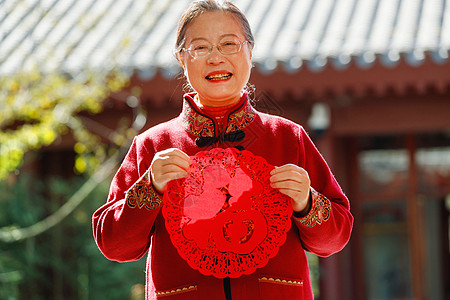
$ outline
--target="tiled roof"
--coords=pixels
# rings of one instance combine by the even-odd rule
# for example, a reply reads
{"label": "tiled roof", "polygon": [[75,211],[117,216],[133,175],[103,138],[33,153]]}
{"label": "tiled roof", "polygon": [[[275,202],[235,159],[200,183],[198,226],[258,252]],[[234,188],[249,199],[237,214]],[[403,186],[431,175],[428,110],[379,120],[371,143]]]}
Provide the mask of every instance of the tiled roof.
{"label": "tiled roof", "polygon": [[[251,24],[255,37],[254,62],[261,72],[270,72],[281,66],[287,73],[306,67],[319,73],[327,64],[338,69],[345,68],[351,63],[355,63],[361,68],[366,68],[377,62],[390,66],[404,59],[411,65],[418,65],[429,59],[438,64],[449,62],[450,38],[450,1],[444,0],[234,0],[235,4],[245,12]],[[37,64],[44,71],[58,69],[64,72],[75,73],[84,68],[110,68],[117,65],[128,71],[135,71],[144,79],[152,78],[158,69],[164,76],[171,77],[177,75],[179,68],[173,54],[177,21],[190,0],[0,0],[0,75],[6,75]]]}

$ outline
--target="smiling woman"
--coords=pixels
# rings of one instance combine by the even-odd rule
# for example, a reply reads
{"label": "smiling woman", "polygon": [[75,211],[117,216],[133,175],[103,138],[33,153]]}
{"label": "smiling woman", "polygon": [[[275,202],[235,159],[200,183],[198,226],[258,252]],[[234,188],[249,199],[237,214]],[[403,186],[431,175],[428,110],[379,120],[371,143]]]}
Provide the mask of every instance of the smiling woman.
{"label": "smiling woman", "polygon": [[311,284],[305,250],[323,256],[328,256],[341,250],[349,240],[353,222],[348,200],[339,186],[329,168],[301,125],[280,117],[261,113],[252,108],[244,88],[250,78],[254,41],[248,21],[241,11],[230,2],[211,0],[199,0],[191,3],[180,19],[176,44],[176,56],[193,91],[184,95],[183,110],[178,117],[149,129],[136,137],[112,183],[107,203],[98,209],[93,216],[94,237],[100,250],[109,259],[120,261],[138,260],[149,250],[146,278],[146,299],[284,299],[313,299]]}
{"label": "smiling woman", "polygon": [[184,36],[185,45],[177,56],[183,68],[188,81],[197,94],[198,101],[201,105],[213,107],[231,105],[240,101],[242,89],[247,83],[250,76],[251,66],[251,56],[252,44],[246,38],[239,19],[232,14],[219,11],[214,11],[200,15],[189,24]]}

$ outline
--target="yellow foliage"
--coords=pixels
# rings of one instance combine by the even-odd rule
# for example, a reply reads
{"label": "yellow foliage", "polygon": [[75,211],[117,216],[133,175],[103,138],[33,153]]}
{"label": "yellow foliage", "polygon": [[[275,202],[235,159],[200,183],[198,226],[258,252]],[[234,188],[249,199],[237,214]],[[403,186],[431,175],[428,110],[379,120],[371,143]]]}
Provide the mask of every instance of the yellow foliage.
{"label": "yellow foliage", "polygon": [[28,151],[52,144],[61,134],[71,131],[77,141],[74,147],[77,157],[74,168],[80,174],[94,169],[105,157],[105,150],[100,138],[86,129],[77,114],[84,111],[94,114],[100,113],[103,108],[102,102],[108,97],[109,93],[121,90],[128,84],[128,77],[118,71],[114,70],[107,74],[96,73],[88,70],[78,76],[71,78],[58,73],[43,74],[37,68],[30,71],[23,71],[7,77],[0,77],[0,140],[0,180],[4,179],[21,166],[24,154]]}
{"label": "yellow foliage", "polygon": [[86,159],[81,156],[80,156],[76,158],[75,163],[74,170],[77,174],[81,174],[85,172],[86,172],[87,166]]}

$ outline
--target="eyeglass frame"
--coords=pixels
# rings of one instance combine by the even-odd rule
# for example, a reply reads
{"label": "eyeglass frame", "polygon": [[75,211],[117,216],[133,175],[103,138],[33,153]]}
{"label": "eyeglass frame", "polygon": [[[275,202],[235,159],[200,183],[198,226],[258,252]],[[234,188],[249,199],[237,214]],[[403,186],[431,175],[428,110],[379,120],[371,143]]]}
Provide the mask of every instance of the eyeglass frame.
{"label": "eyeglass frame", "polygon": [[[248,40],[245,40],[245,41],[238,43],[235,44],[238,45],[239,45],[239,49],[235,52],[229,53],[223,53],[221,49],[222,44],[211,44],[208,50],[209,50],[207,54],[198,56],[199,55],[195,56],[190,52],[194,52],[195,54],[195,49],[192,49],[182,48],[182,50],[188,52],[189,54],[192,58],[205,57],[211,54],[214,48],[217,48],[220,53],[224,55],[230,55],[238,53],[242,50],[242,46],[246,43],[252,44],[250,43],[253,43]],[[224,44],[226,43],[221,43]]]}

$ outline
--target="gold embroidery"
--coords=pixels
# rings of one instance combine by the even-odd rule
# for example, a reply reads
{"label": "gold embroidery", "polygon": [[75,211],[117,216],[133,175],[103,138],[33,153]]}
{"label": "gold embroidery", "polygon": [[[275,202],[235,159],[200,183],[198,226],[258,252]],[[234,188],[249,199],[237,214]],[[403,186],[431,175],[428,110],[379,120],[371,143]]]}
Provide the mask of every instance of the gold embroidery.
{"label": "gold embroidery", "polygon": [[303,281],[299,280],[292,280],[276,278],[268,277],[262,277],[258,279],[261,282],[265,282],[283,284],[288,285],[303,286]]}
{"label": "gold embroidery", "polygon": [[148,170],[141,179],[135,183],[133,187],[127,192],[126,199],[127,205],[131,208],[137,207],[140,209],[144,207],[149,210],[153,210],[160,206],[163,201],[153,188],[150,183],[149,174]]}
{"label": "gold embroidery", "polygon": [[191,286],[180,288],[175,289],[168,291],[162,291],[156,292],[156,296],[161,297],[167,296],[171,296],[177,294],[193,291],[197,290],[197,285],[191,285]]}
{"label": "gold embroidery", "polygon": [[[215,129],[214,121],[200,114],[192,108],[187,100],[185,98],[183,105],[183,110],[181,115],[184,128],[189,132],[196,136],[206,137],[215,137],[214,127]],[[243,129],[249,125],[254,119],[256,115],[256,112],[247,100],[241,109],[234,113],[229,116],[229,122],[227,127],[226,132],[237,131],[235,130]]]}
{"label": "gold embroidery", "polygon": [[183,106],[182,118],[184,127],[186,130],[196,136],[203,136],[214,137],[214,124],[212,120],[205,117],[199,114],[192,109],[189,104],[185,99]]}
{"label": "gold embroidery", "polygon": [[319,225],[328,220],[330,216],[331,210],[331,202],[324,196],[311,188],[312,198],[313,202],[311,210],[305,217],[301,218],[295,218],[297,222],[307,227],[312,227],[316,225]]}
{"label": "gold embroidery", "polygon": [[243,109],[231,115],[229,118],[230,121],[228,126],[226,132],[234,131],[245,128],[246,126],[254,120],[256,114],[253,109],[251,105],[248,104],[243,107]]}

